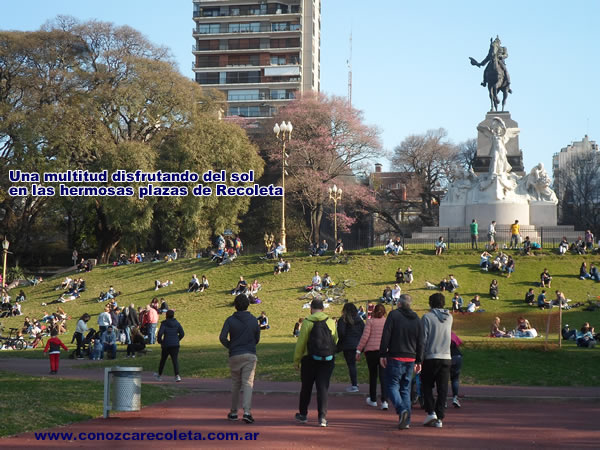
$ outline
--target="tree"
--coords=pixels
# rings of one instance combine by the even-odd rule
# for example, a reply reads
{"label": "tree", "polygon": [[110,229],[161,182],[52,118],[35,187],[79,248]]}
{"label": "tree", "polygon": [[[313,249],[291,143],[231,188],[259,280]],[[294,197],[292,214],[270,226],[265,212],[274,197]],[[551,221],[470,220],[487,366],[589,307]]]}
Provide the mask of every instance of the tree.
{"label": "tree", "polygon": [[458,145],[458,160],[461,165],[464,169],[468,171],[472,169],[477,156],[477,141],[474,137],[463,142]]}
{"label": "tree", "polygon": [[599,169],[600,157],[597,152],[589,152],[575,156],[559,171],[554,187],[559,200],[560,223],[565,224],[570,224],[592,230],[597,234],[600,230],[600,173]]}
{"label": "tree", "polygon": [[[294,127],[291,141],[287,145],[287,171],[290,177],[286,179],[286,196],[297,201],[305,214],[310,230],[309,241],[319,242],[321,222],[329,199],[328,188],[334,184],[343,189],[344,195],[342,201],[346,212],[355,211],[360,212],[362,203],[367,203],[373,199],[373,194],[364,186],[357,183],[354,175],[367,167],[370,159],[383,155],[379,135],[379,130],[375,127],[364,124],[362,113],[348,105],[346,99],[335,97],[328,97],[322,94],[305,94],[300,98],[281,108],[270,127],[276,122],[291,121]],[[271,138],[265,145],[268,150],[270,160],[281,167],[282,152],[280,146],[274,144],[275,139]],[[268,129],[264,134],[272,136],[272,132]]]}
{"label": "tree", "polygon": [[441,128],[436,130],[430,130],[420,135],[411,135],[404,139],[402,143],[395,148],[392,163],[398,171],[414,173],[420,190],[421,204],[421,219],[424,225],[436,225],[438,218],[438,208],[445,186],[450,179],[452,170],[457,165],[457,148],[447,138],[447,133],[445,129]]}

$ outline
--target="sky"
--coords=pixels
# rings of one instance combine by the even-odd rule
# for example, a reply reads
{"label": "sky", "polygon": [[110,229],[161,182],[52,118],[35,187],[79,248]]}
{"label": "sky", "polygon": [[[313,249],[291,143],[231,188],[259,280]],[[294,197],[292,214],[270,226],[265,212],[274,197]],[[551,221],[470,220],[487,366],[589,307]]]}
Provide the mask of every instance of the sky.
{"label": "sky", "polygon": [[[483,120],[490,106],[486,88],[480,86],[484,69],[469,65],[470,56],[480,61],[487,55],[490,37],[499,36],[509,55],[506,63],[511,77],[513,94],[508,97],[506,108],[520,127],[519,143],[524,155],[525,171],[541,161],[551,171],[552,154],[588,133],[591,140],[600,141],[600,90],[597,85],[600,73],[600,39],[597,32],[600,15],[600,2],[589,0],[541,0],[490,2],[474,1],[429,1],[381,0],[374,2],[351,0],[323,0],[322,10],[321,69],[321,91],[345,97],[348,90],[349,37],[352,32],[353,106],[363,111],[366,122],[380,128],[384,147],[389,153],[408,136],[443,127],[452,141],[458,143],[477,136],[476,125]],[[192,78],[193,4],[192,0],[104,0],[93,2],[77,0],[5,0],[0,17],[0,30],[36,30],[45,22],[59,15],[71,15],[81,20],[93,19],[131,26],[140,31],[154,43],[170,48],[182,74]],[[382,160],[386,169],[390,169],[390,163]]]}

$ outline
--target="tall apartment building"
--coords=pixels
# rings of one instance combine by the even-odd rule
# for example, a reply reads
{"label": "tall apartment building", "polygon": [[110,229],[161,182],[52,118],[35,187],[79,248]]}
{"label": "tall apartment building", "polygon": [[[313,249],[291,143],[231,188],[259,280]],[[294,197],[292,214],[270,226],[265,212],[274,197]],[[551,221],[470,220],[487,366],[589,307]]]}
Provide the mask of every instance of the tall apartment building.
{"label": "tall apartment building", "polygon": [[560,178],[559,174],[562,172],[568,171],[571,164],[579,158],[585,157],[591,154],[600,154],[599,151],[598,144],[586,135],[581,141],[575,141],[560,150],[560,152],[554,154],[552,162],[553,167],[554,189],[560,201],[564,194],[563,187],[560,186]]}
{"label": "tall apartment building", "polygon": [[250,0],[194,0],[194,20],[196,25],[192,32],[196,42],[193,47],[195,80],[204,87],[220,89],[227,97],[227,116],[238,116],[257,119],[272,117],[280,107],[295,98],[299,93],[320,90],[320,32],[321,0],[281,0],[277,2]]}

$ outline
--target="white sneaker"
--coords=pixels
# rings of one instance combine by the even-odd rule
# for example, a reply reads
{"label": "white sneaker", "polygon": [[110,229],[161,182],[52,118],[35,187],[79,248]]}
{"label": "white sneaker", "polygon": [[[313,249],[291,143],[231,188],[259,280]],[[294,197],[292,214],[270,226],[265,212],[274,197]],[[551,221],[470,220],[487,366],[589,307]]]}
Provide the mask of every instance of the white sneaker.
{"label": "white sneaker", "polygon": [[452,403],[455,408],[461,408],[461,405],[459,401],[458,396],[454,396],[453,399]]}
{"label": "white sneaker", "polygon": [[431,426],[438,428],[442,428],[443,427],[442,422],[441,420],[436,420]]}
{"label": "white sneaker", "polygon": [[366,402],[369,406],[373,407],[377,407],[378,405],[376,401],[372,401],[369,396],[366,398]]}
{"label": "white sneaker", "polygon": [[181,378],[178,374],[175,378],[176,383],[177,382],[180,382],[181,380]]}
{"label": "white sneaker", "polygon": [[423,425],[426,426],[435,426],[435,421],[436,423],[438,419],[436,414],[435,412],[431,414],[429,414],[427,415],[424,421]]}
{"label": "white sneaker", "polygon": [[388,403],[387,401],[383,401],[381,405],[381,410],[388,410]]}
{"label": "white sneaker", "polygon": [[357,386],[351,386],[347,388],[346,387],[346,392],[359,392],[359,387]]}

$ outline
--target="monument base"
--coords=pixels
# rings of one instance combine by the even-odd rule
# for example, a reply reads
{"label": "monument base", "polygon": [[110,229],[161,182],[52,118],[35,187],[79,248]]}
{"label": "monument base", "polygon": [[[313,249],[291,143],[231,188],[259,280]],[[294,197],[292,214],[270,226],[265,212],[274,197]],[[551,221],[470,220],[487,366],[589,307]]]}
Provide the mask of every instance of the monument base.
{"label": "monument base", "polygon": [[557,222],[557,205],[551,202],[536,201],[530,203],[530,222],[538,226],[556,226]]}
{"label": "monument base", "polygon": [[[532,217],[530,205],[526,203],[520,203],[497,202],[493,203],[480,203],[465,205],[452,205],[444,204],[440,205],[440,227],[459,227],[468,226],[474,218],[481,226],[486,226],[494,220],[499,224],[512,224],[517,219],[521,225],[556,225],[556,211],[553,224],[550,217],[547,221],[538,223],[537,221],[544,213],[544,217],[550,216],[548,209],[544,209],[534,217]],[[551,205],[556,209],[555,205]]]}

